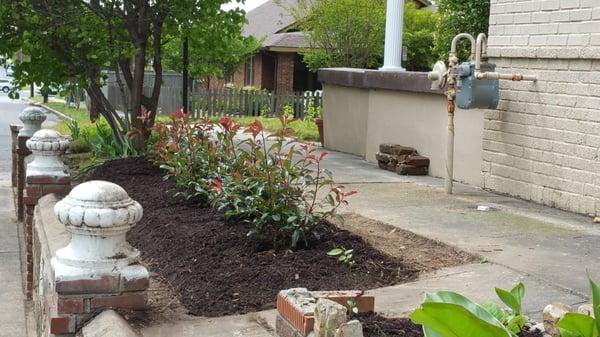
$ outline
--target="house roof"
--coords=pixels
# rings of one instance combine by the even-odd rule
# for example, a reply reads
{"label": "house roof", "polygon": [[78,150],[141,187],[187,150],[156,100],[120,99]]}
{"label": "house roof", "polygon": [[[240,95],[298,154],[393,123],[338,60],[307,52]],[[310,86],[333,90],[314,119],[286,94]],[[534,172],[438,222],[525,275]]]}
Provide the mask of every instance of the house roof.
{"label": "house roof", "polygon": [[298,4],[297,0],[270,0],[245,14],[248,22],[244,27],[243,32],[243,36],[253,36],[259,39],[264,38],[268,38],[273,34],[279,33],[295,23],[296,21],[289,12],[289,9],[297,6]]}
{"label": "house roof", "polygon": [[304,33],[302,32],[290,32],[288,33],[282,33],[274,34],[265,39],[262,46],[266,48],[305,48],[309,47],[309,44]]}

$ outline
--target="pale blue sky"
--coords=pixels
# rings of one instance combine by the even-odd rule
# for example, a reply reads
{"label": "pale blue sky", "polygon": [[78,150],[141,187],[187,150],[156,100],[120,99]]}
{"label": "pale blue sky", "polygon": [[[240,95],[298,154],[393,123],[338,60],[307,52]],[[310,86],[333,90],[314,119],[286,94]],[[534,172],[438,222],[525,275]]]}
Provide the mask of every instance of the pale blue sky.
{"label": "pale blue sky", "polygon": [[229,9],[237,7],[241,8],[247,11],[248,11],[262,4],[268,0],[246,0],[244,4],[240,4],[235,1],[231,1],[231,2],[223,6],[224,9]]}

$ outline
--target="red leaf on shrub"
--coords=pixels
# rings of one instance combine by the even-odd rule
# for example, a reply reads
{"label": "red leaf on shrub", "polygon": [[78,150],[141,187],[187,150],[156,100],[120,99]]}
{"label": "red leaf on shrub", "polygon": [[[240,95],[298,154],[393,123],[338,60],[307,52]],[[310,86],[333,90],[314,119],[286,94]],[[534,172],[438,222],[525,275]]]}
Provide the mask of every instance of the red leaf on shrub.
{"label": "red leaf on shrub", "polygon": [[228,132],[236,132],[240,127],[234,120],[227,116],[221,118],[220,123],[224,130]]}
{"label": "red leaf on shrub", "polygon": [[221,181],[217,179],[214,184],[214,185],[211,189],[212,192],[222,192],[223,190],[222,186],[222,182]]}
{"label": "red leaf on shrub", "polygon": [[176,119],[177,120],[185,118],[186,115],[183,109],[181,108],[171,114],[172,119]]}
{"label": "red leaf on shrub", "polygon": [[263,127],[261,123],[257,118],[256,120],[252,122],[245,128],[244,132],[252,134],[252,135],[254,139],[263,131]]}
{"label": "red leaf on shrub", "polygon": [[319,158],[319,162],[323,160],[329,153],[325,151],[326,152],[322,152]]}

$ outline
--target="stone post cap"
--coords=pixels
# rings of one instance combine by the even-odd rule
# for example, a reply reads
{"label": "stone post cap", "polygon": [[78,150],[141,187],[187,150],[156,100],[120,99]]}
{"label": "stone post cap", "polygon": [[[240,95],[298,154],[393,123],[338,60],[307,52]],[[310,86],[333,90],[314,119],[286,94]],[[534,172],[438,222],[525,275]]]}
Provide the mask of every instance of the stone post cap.
{"label": "stone post cap", "polygon": [[69,138],[65,136],[54,130],[42,129],[43,130],[36,131],[26,143],[27,147],[33,152],[41,152],[40,154],[47,152],[52,155],[61,154],[65,152],[68,147],[69,143]]}
{"label": "stone post cap", "polygon": [[33,134],[35,132],[41,128],[41,124],[45,121],[46,115],[43,109],[39,107],[35,106],[29,106],[22,111],[19,115],[19,119],[23,122],[24,126],[19,132],[19,136],[31,137]]}
{"label": "stone post cap", "polygon": [[44,111],[41,107],[35,106],[30,106],[26,108],[25,108],[18,116],[20,120],[24,122],[29,121],[44,121],[46,118]]}
{"label": "stone post cap", "polygon": [[120,186],[110,182],[97,180],[83,183],[73,188],[69,195],[60,201],[55,206],[54,211],[60,222],[64,224],[71,231],[77,228],[87,229],[88,235],[93,235],[93,228],[100,228],[104,230],[96,232],[98,236],[105,235],[106,230],[112,229],[116,231],[127,231],[142,219],[143,210],[140,204],[129,197],[126,191]]}

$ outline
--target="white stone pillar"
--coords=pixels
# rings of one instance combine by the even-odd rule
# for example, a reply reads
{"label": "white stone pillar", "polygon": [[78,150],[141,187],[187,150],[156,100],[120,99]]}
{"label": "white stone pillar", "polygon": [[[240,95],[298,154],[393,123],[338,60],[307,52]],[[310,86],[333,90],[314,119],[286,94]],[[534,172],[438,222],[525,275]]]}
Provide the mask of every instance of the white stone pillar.
{"label": "white stone pillar", "polygon": [[41,129],[42,123],[46,120],[46,116],[42,108],[34,106],[26,107],[19,115],[19,119],[24,123],[23,127],[19,132],[18,137],[31,137],[37,131]]}
{"label": "white stone pillar", "polygon": [[401,64],[402,58],[403,23],[404,7],[405,1],[403,0],[387,0],[386,15],[385,47],[384,56],[384,66],[379,70],[386,71],[405,71]]}
{"label": "white stone pillar", "polygon": [[34,158],[32,162],[27,165],[26,176],[43,176],[64,177],[68,176],[68,170],[61,158],[67,149],[69,144],[69,139],[58,132],[53,130],[43,129],[34,133],[32,137],[26,141],[26,145],[33,154]]}

